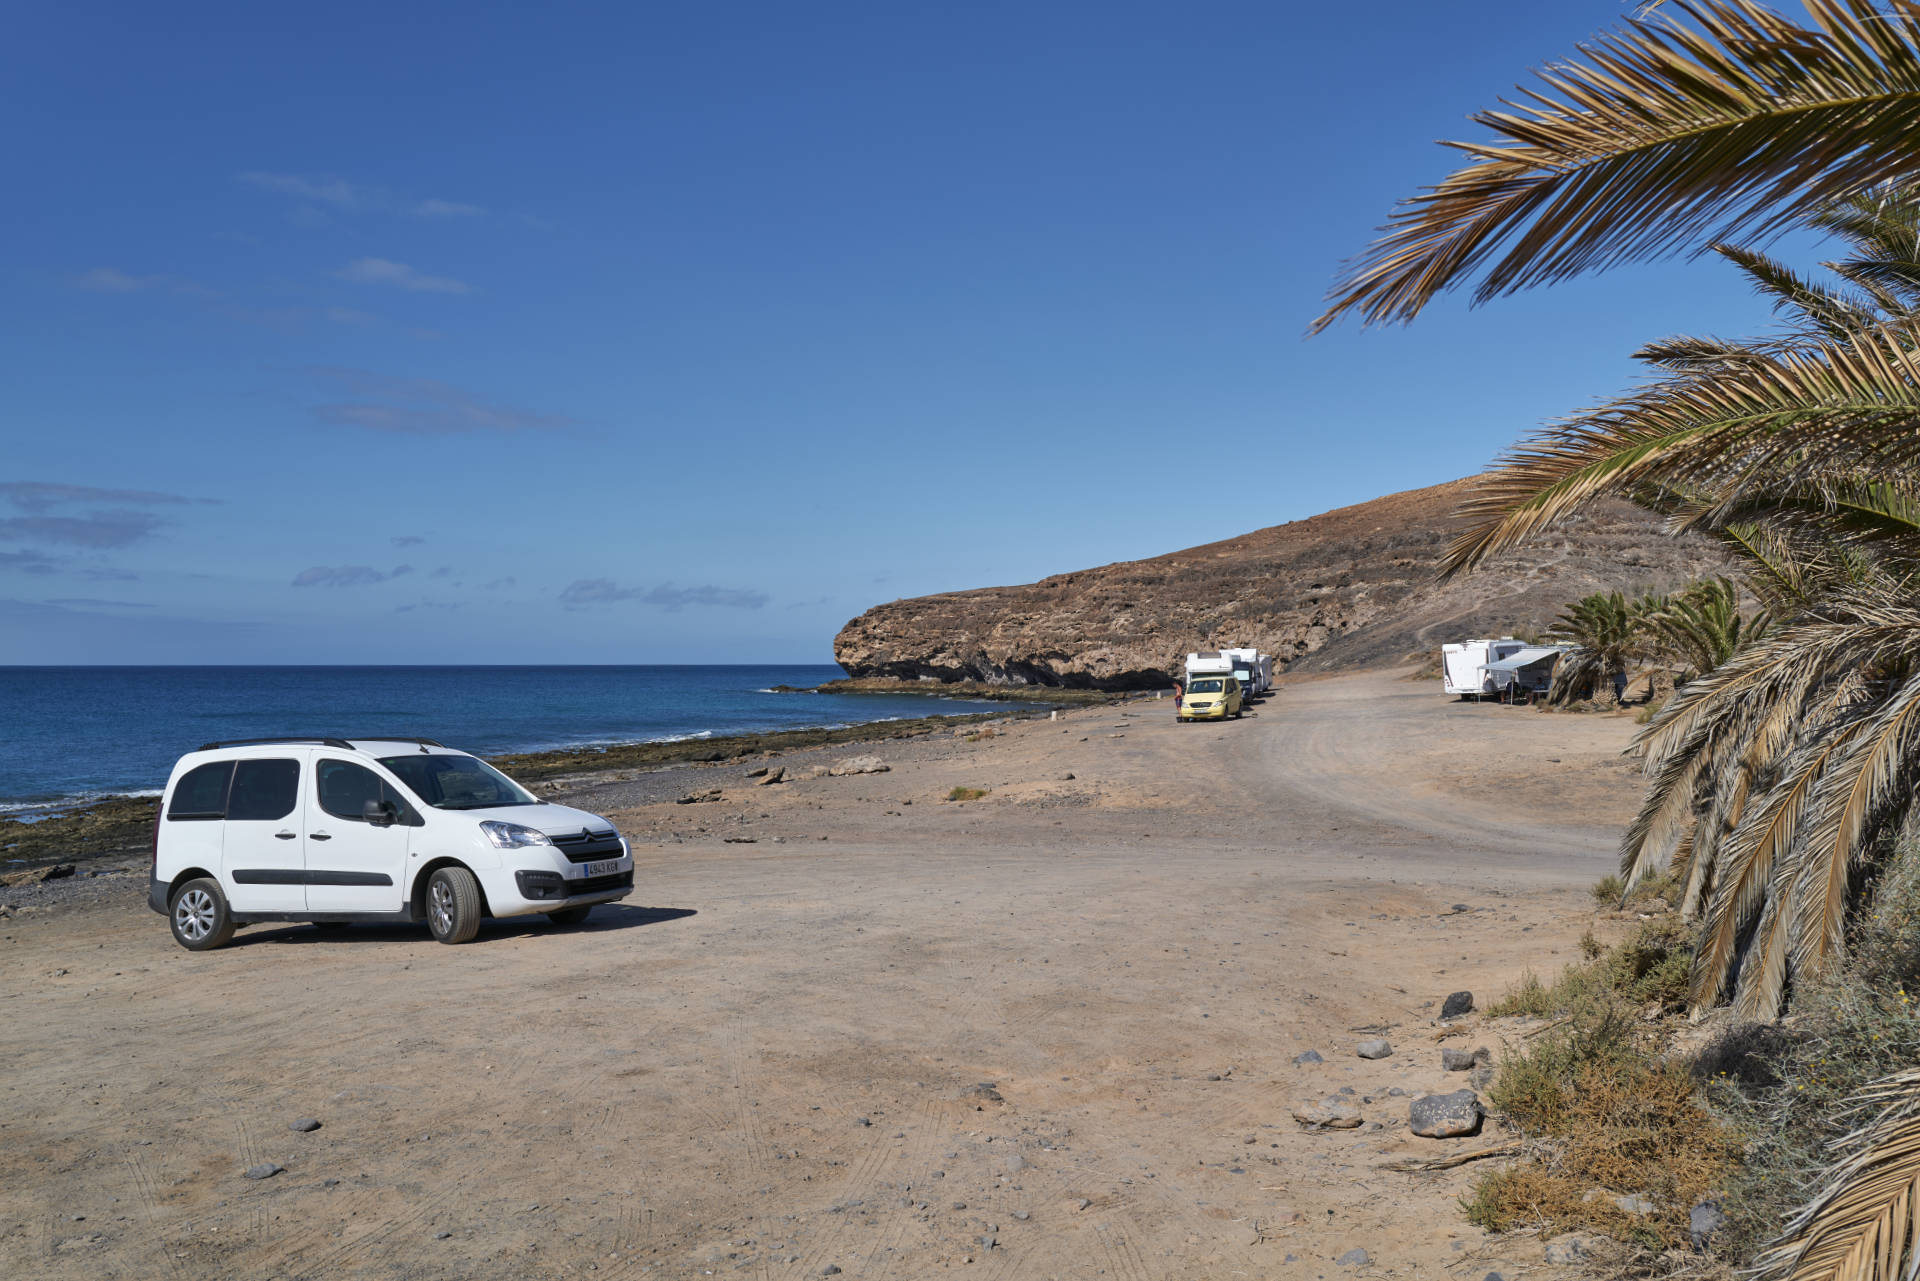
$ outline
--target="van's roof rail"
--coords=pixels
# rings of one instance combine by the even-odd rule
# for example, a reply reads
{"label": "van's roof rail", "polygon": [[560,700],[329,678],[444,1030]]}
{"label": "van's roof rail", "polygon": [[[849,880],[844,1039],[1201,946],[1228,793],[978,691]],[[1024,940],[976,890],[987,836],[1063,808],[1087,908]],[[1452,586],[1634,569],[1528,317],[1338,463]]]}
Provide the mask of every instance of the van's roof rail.
{"label": "van's roof rail", "polygon": [[310,736],[281,736],[218,741],[204,744],[197,750],[206,751],[232,747],[259,745],[316,743],[343,749],[353,750],[351,743],[339,738]]}
{"label": "van's roof rail", "polygon": [[435,739],[404,735],[372,734],[354,735],[356,740],[365,741],[397,742],[410,743],[431,747],[444,747],[445,745]]}

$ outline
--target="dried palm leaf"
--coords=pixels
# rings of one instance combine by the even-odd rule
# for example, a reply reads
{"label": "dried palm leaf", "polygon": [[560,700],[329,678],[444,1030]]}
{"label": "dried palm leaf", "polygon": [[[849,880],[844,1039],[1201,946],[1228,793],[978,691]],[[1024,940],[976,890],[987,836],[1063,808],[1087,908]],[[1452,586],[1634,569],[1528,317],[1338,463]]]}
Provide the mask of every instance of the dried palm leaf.
{"label": "dried palm leaf", "polygon": [[1398,207],[1375,244],[1349,266],[1313,327],[1317,333],[1351,310],[1373,323],[1409,320],[1437,295],[1479,274],[1475,302],[1594,269],[1678,252],[1707,241],[1770,235],[1828,204],[1920,168],[1920,5],[1904,0],[1806,0],[1809,22],[1795,22],[1751,0],[1675,0],[1669,5],[1578,48],[1578,60],[1552,64],[1541,74],[1542,88],[1473,118],[1493,134],[1486,142],[1446,144],[1470,157],[1467,165]]}
{"label": "dried palm leaf", "polygon": [[1863,1093],[1851,1112],[1872,1116],[1836,1144],[1841,1157],[1830,1169],[1820,1192],[1790,1220],[1785,1231],[1762,1257],[1755,1275],[1765,1281],[1910,1281],[1920,1273],[1920,1242],[1916,1241],[1916,1213],[1920,1206],[1920,1072],[1906,1072],[1882,1079]]}

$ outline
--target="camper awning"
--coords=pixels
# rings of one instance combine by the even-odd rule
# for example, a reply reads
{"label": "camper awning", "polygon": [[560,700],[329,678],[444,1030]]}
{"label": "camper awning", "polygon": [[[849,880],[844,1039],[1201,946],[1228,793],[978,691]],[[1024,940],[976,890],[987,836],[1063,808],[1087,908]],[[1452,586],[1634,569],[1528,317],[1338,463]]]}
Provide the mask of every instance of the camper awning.
{"label": "camper awning", "polygon": [[1563,651],[1557,647],[1527,647],[1505,658],[1486,664],[1485,669],[1489,672],[1516,672],[1544,659],[1560,656]]}

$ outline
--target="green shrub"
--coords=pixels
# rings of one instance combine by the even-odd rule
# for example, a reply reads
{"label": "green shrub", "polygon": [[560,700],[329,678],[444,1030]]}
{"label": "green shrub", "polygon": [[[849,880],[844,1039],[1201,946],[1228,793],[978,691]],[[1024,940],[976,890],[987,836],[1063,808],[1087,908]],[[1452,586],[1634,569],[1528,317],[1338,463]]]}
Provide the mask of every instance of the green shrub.
{"label": "green shrub", "polygon": [[990,794],[990,789],[956,786],[951,789],[946,798],[949,801],[963,802],[980,799]]}

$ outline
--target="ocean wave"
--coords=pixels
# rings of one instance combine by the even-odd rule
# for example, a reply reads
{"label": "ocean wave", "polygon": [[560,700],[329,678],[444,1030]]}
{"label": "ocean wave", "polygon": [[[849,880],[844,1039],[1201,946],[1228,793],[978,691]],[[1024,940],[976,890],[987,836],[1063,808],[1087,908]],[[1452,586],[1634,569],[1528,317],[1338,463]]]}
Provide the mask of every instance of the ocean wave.
{"label": "ocean wave", "polygon": [[133,790],[105,790],[77,793],[52,799],[0,800],[0,816],[28,822],[38,821],[111,799],[122,798],[156,798],[162,795],[162,789],[137,789]]}

